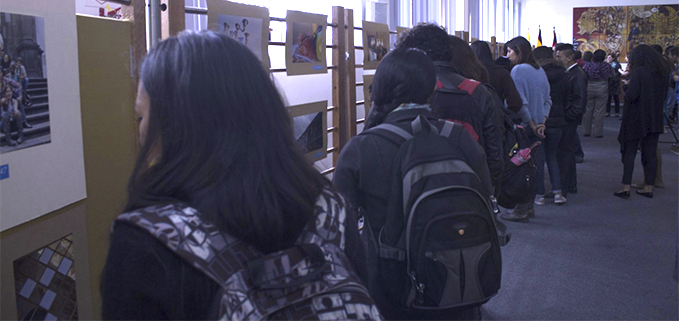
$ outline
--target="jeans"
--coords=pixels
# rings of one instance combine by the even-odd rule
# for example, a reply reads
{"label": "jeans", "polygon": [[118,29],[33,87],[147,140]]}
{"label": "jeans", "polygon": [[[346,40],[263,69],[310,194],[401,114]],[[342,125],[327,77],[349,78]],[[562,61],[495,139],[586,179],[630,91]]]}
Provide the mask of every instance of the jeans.
{"label": "jeans", "polygon": [[527,135],[529,140],[531,144],[537,141],[544,143],[534,150],[531,154],[533,160],[537,169],[535,179],[535,191],[533,196],[537,195],[540,196],[544,196],[545,192],[544,175],[545,153],[545,148],[544,139],[537,137],[531,129],[527,126]]}
{"label": "jeans", "polygon": [[[545,158],[553,193],[556,194],[562,193],[562,189],[561,182],[559,164],[557,160],[557,153],[562,135],[562,127],[547,127],[545,133],[544,146]],[[544,187],[544,180],[543,185]]]}

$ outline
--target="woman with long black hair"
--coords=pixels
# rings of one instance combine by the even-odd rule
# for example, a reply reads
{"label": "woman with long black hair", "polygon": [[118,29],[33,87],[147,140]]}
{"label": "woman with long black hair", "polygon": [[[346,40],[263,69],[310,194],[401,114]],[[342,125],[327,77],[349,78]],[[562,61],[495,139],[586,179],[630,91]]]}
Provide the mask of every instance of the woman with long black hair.
{"label": "woman with long black hair", "polygon": [[[523,103],[519,113],[522,119],[521,126],[532,129],[526,132],[532,144],[538,141],[544,142],[546,128],[545,123],[550,113],[552,103],[550,95],[550,86],[547,76],[544,71],[535,61],[530,43],[523,37],[516,37],[506,43],[508,57],[514,66],[511,74]],[[530,217],[534,217],[534,204],[541,205],[545,204],[544,168],[545,160],[544,148],[540,147],[532,153],[537,169],[535,178],[536,186],[534,194],[534,201],[519,205],[512,213],[501,215],[505,219],[515,221],[526,222]]]}
{"label": "woman with long black hair", "polygon": [[627,90],[625,92],[625,106],[620,131],[618,137],[621,147],[622,160],[624,167],[622,182],[623,189],[614,193],[614,195],[625,199],[630,197],[630,190],[637,148],[641,142],[641,158],[644,171],[644,188],[637,191],[638,194],[649,198],[653,197],[653,188],[655,183],[657,166],[656,152],[659,136],[663,131],[663,108],[667,92],[666,88],[669,75],[664,59],[657,51],[647,45],[639,45],[633,50],[629,65],[630,77]]}
{"label": "woman with long black hair", "polygon": [[[365,131],[381,124],[388,124],[398,127],[407,132],[412,132],[411,123],[420,116],[424,116],[430,123],[435,124],[437,120],[430,111],[429,98],[433,93],[436,85],[436,78],[434,65],[425,52],[414,48],[400,47],[387,54],[378,67],[371,86],[371,96],[373,103],[366,121]],[[392,177],[392,164],[400,147],[389,139],[376,135],[359,135],[352,138],[343,149],[337,162],[333,182],[339,192],[345,197],[352,207],[363,214],[371,228],[363,231],[377,237],[387,220],[388,206],[388,199],[392,190],[392,186],[399,177]],[[422,314],[413,315],[403,311],[399,303],[402,275],[380,270],[371,277],[370,290],[381,312],[389,319],[425,319],[438,318],[451,319],[459,317],[470,319],[478,317],[478,309],[466,310],[462,316]],[[484,194],[491,195],[491,181],[483,149],[462,126],[457,126],[449,138],[452,142],[451,147],[459,148],[460,154],[465,156],[464,160],[477,174],[485,187]]]}
{"label": "woman with long black hair", "polygon": [[[237,300],[249,308],[247,318],[258,318],[247,290],[248,279],[241,279],[242,273],[231,275],[230,291],[225,292],[215,280],[196,268],[198,264],[178,255],[185,243],[175,244],[177,235],[187,233],[188,248],[202,258],[228,255],[228,265],[214,265],[215,272],[246,266],[253,261],[241,262],[244,258],[269,254],[287,249],[299,244],[311,225],[332,230],[331,235],[341,241],[337,251],[345,251],[351,262],[363,262],[359,257],[363,252],[358,234],[356,217],[345,211],[341,198],[334,192],[330,182],[311,166],[294,141],[290,119],[281,97],[261,63],[249,49],[227,35],[210,31],[200,33],[186,32],[163,41],[150,51],[143,64],[135,109],[138,117],[141,148],[129,185],[125,213],[117,218],[112,231],[107,262],[102,277],[103,318],[108,319],[176,319],[191,320],[219,318],[216,309],[232,299],[228,293],[244,293]],[[150,214],[172,218],[172,225],[142,224]],[[175,226],[182,226],[170,239],[156,236]],[[372,316],[346,314],[345,318],[365,318],[380,317],[375,308]],[[195,220],[206,222],[197,226],[215,231],[206,235],[194,226]],[[241,244],[248,252],[230,252],[231,244]],[[284,304],[280,296],[268,304]],[[291,316],[274,314],[271,318],[287,318]],[[343,259],[333,263],[341,267]],[[240,319],[230,313],[228,319]]]}
{"label": "woman with long black hair", "polygon": [[490,84],[505,105],[504,107],[515,113],[519,111],[523,103],[512,78],[509,71],[502,66],[493,61],[489,45],[484,41],[475,41],[471,43],[470,47],[477,57],[480,62],[484,65],[489,74],[490,80]]}

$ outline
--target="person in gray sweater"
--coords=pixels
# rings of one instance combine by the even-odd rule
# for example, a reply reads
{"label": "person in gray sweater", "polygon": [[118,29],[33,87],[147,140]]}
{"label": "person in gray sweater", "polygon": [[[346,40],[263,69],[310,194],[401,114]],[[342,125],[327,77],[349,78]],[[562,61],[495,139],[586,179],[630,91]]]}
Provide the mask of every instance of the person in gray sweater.
{"label": "person in gray sweater", "polygon": [[[550,87],[548,79],[544,71],[536,62],[532,53],[531,46],[527,39],[520,37],[515,37],[506,44],[508,57],[514,66],[511,72],[517,90],[522,98],[523,104],[519,113],[521,117],[523,126],[532,129],[527,132],[531,143],[539,141],[544,143],[545,123],[550,112],[552,102],[550,96]],[[533,201],[523,204],[519,204],[513,212],[502,216],[506,220],[525,222],[529,218],[534,216]],[[535,178],[536,182],[544,182],[544,171],[545,155],[544,148],[538,148],[532,153],[537,169]],[[535,197],[535,203],[544,205],[544,185],[536,184]]]}

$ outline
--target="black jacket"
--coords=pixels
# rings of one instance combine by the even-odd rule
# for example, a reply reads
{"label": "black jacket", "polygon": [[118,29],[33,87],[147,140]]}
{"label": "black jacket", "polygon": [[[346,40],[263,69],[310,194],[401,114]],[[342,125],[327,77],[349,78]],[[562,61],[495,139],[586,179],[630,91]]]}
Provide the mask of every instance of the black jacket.
{"label": "black jacket", "polygon": [[[497,105],[499,99],[489,90],[484,86],[478,86],[471,95],[477,106],[481,109],[480,114],[484,117],[480,121],[484,129],[478,134],[483,136],[484,148],[489,171],[491,176],[492,182],[498,182],[501,178],[503,170],[502,139],[502,131],[503,117],[501,107]],[[447,83],[451,83],[456,86],[464,81],[466,78],[457,73],[450,63],[437,61],[434,64],[436,68],[436,74],[439,79],[447,79]],[[431,106],[434,111],[436,106]],[[438,115],[437,111],[433,112]]]}
{"label": "black jacket", "polygon": [[632,140],[638,140],[643,138],[650,134],[663,133],[663,121],[664,117],[663,112],[664,103],[668,92],[665,86],[667,80],[665,75],[657,75],[652,73],[652,71],[644,66],[631,70],[629,86],[625,94],[625,107],[618,140],[624,147],[624,142]]}
{"label": "black jacket", "polygon": [[495,64],[489,72],[491,76],[490,83],[497,93],[501,100],[507,104],[507,109],[515,113],[518,113],[522,106],[523,102],[519,93],[509,72],[505,67]]}
{"label": "black jacket", "polygon": [[552,104],[548,118],[545,123],[546,127],[560,127],[565,125],[564,114],[564,106],[566,105],[567,95],[567,76],[564,68],[555,61],[551,61],[542,67],[546,74],[550,85],[550,95],[552,102]]}
{"label": "black jacket", "polygon": [[[388,198],[391,192],[392,178],[392,164],[399,147],[378,135],[360,135],[352,138],[342,150],[337,162],[334,173],[333,183],[338,191],[347,200],[351,207],[357,209],[361,207],[368,218],[375,236],[379,235],[379,231],[386,222]],[[450,138],[460,149],[465,156],[465,161],[478,175],[487,188],[487,195],[492,195],[490,176],[485,160],[485,153],[479,144],[465,131],[459,131],[463,133]],[[393,112],[384,117],[383,123],[393,124],[409,131],[411,122],[420,114],[425,115],[430,122],[438,121],[427,109],[410,109]]]}
{"label": "black jacket", "polygon": [[580,123],[584,114],[585,108],[587,101],[587,76],[580,66],[577,65],[566,72],[567,78],[567,100],[564,109],[564,115],[566,123]]}

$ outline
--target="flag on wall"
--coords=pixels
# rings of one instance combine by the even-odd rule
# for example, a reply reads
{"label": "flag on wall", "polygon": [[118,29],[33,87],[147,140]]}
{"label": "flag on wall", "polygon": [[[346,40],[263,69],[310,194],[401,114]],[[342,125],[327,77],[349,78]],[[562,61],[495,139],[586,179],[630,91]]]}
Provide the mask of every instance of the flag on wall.
{"label": "flag on wall", "polygon": [[556,49],[555,48],[557,44],[557,39],[555,31],[555,27],[553,27],[553,38],[552,49]]}
{"label": "flag on wall", "polygon": [[530,30],[528,27],[528,30],[527,39],[530,44]]}
{"label": "flag on wall", "polygon": [[536,47],[540,47],[543,46],[542,43],[541,33],[541,29],[539,26],[539,32],[538,36],[537,43]]}

